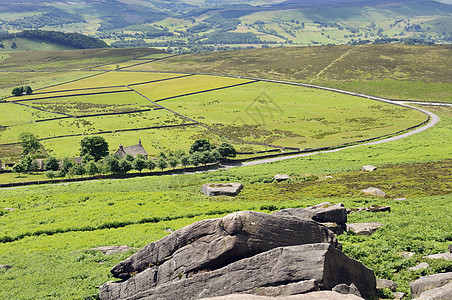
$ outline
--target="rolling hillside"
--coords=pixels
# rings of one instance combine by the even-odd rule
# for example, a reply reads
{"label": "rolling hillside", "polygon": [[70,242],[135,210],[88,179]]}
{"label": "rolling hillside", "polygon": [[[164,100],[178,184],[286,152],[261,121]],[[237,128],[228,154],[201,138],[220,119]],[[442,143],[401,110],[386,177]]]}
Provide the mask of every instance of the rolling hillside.
{"label": "rolling hillside", "polygon": [[69,32],[79,32],[98,37],[116,47],[141,47],[145,46],[158,47],[176,52],[195,52],[250,47],[269,47],[298,45],[357,44],[398,42],[405,43],[436,43],[449,44],[451,40],[452,25],[451,21],[452,5],[432,0],[384,0],[373,2],[360,0],[340,1],[331,0],[319,1],[188,1],[167,2],[157,0],[149,1],[113,1],[86,1],[78,4],[68,1],[51,1],[15,3],[5,3],[0,10],[0,30],[14,32],[25,29],[59,30]]}

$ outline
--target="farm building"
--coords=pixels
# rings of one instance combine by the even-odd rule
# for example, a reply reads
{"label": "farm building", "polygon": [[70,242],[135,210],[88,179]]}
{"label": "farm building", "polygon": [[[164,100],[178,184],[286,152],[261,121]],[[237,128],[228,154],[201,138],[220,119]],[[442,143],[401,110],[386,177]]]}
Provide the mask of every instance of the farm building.
{"label": "farm building", "polygon": [[135,157],[136,158],[138,154],[139,154],[143,155],[146,159],[148,158],[148,154],[144,148],[141,143],[141,140],[139,140],[138,144],[132,146],[124,147],[121,145],[119,145],[119,149],[115,154],[122,158],[128,154],[129,154]]}

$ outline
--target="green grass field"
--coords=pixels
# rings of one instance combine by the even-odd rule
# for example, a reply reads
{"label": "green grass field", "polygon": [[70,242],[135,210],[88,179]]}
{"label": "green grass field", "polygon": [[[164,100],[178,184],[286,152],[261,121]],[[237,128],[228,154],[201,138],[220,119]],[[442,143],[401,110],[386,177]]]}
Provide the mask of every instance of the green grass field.
{"label": "green grass field", "polygon": [[[4,298],[95,299],[101,284],[112,279],[109,272],[110,268],[136,251],[106,257],[99,253],[87,249],[107,245],[126,245],[139,248],[168,234],[167,229],[175,230],[198,220],[220,216],[236,210],[255,210],[267,212],[286,207],[303,207],[325,201],[340,202],[351,208],[372,205],[391,205],[391,213],[357,213],[349,215],[349,222],[378,221],[385,226],[370,237],[359,237],[346,234],[339,236],[345,252],[375,270],[377,277],[395,280],[399,285],[398,291],[409,292],[408,283],[421,275],[452,270],[451,262],[426,260],[423,255],[444,252],[451,240],[451,214],[443,213],[451,210],[450,159],[452,151],[449,141],[452,130],[452,113],[450,108],[431,109],[441,115],[441,123],[430,130],[392,143],[361,147],[270,164],[246,167],[194,175],[153,177],[47,186],[28,187],[1,191],[0,207],[16,208],[16,211],[4,211],[0,223],[3,243],[0,249],[0,261],[15,267],[0,273],[0,296]],[[201,194],[200,187],[204,182],[226,182],[239,181],[245,184],[245,188],[237,198],[220,197],[209,198]],[[359,196],[359,191],[370,184],[385,190],[391,198],[379,199]],[[275,184],[271,182],[272,176],[283,171],[295,177],[292,183]],[[425,271],[413,272],[406,270],[422,261],[428,261],[433,268]],[[362,164],[372,163],[380,168],[374,173],[362,174],[359,170]],[[400,255],[400,251],[416,251],[416,255],[408,260]],[[403,196],[407,197],[407,201],[395,201],[391,199]],[[334,179],[324,180],[324,175],[332,175]],[[421,179],[424,185],[416,184]]]}

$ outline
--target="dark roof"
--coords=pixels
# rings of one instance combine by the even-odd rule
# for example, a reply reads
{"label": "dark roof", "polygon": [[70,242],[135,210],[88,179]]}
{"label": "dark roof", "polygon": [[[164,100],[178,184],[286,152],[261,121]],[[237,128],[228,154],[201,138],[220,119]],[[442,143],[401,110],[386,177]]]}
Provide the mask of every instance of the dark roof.
{"label": "dark roof", "polygon": [[146,157],[147,157],[148,154],[142,145],[140,140],[138,144],[132,146],[124,147],[121,145],[119,146],[119,150],[114,154],[116,154],[121,157],[123,157],[127,154],[130,154],[135,157],[139,154],[141,154]]}

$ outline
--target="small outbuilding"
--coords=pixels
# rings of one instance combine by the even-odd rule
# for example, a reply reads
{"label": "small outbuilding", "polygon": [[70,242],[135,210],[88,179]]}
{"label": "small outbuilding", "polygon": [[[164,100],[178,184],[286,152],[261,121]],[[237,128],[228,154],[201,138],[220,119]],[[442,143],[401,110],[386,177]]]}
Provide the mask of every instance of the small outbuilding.
{"label": "small outbuilding", "polygon": [[139,140],[138,144],[132,146],[124,147],[120,144],[118,149],[115,154],[122,158],[129,154],[136,158],[138,154],[139,154],[143,155],[146,159],[148,158],[148,154],[142,145],[141,140]]}

